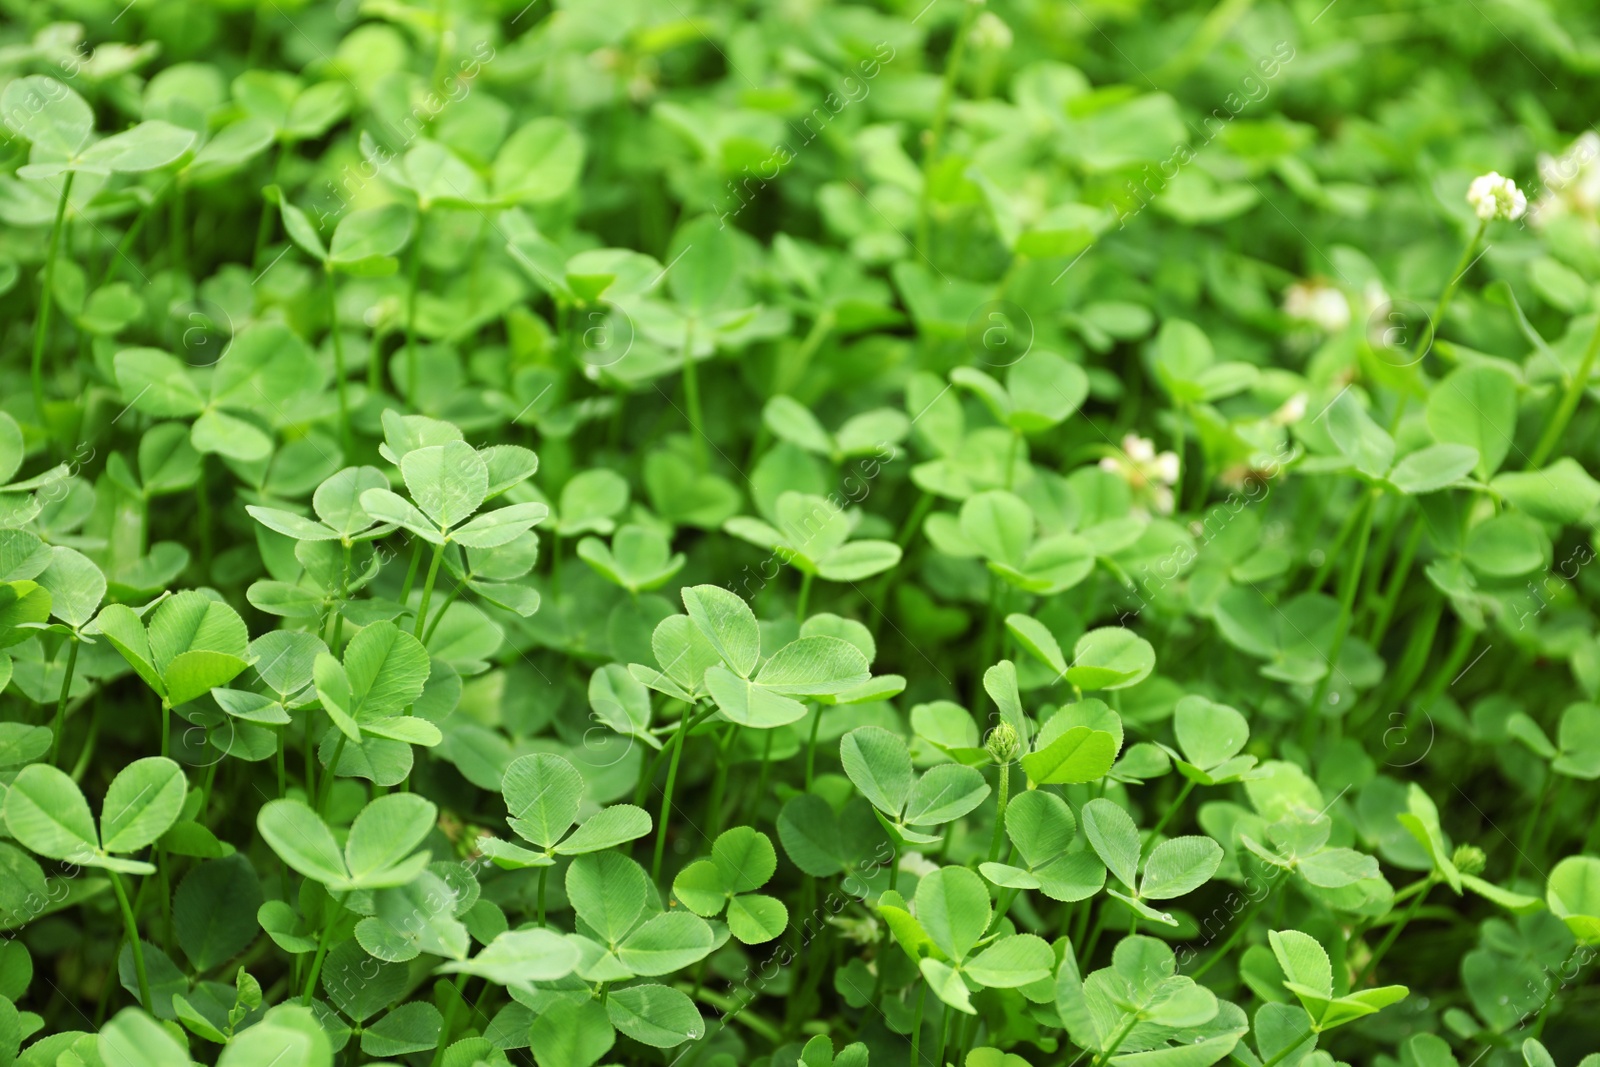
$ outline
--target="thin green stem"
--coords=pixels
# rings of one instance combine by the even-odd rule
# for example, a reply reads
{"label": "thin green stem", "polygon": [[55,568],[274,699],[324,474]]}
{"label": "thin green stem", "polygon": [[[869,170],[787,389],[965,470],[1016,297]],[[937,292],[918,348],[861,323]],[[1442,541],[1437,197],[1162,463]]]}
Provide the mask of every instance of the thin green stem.
{"label": "thin green stem", "polygon": [[1240,918],[1234,929],[1227,938],[1211,955],[1206,961],[1188,977],[1197,982],[1218,963],[1227,956],[1228,952],[1239,940],[1249,928],[1250,923],[1266,898],[1253,904]]}
{"label": "thin green stem", "polygon": [[133,910],[121,880],[121,876],[115,871],[107,871],[122,915],[135,968],[141,1004],[148,1011],[153,1011],[154,1003],[150,993],[150,987],[142,945]]}
{"label": "thin green stem", "polygon": [[659,882],[674,788],[683,747],[688,733],[697,723],[715,711],[714,707],[698,716],[693,715],[693,707],[686,709],[670,744],[672,748],[657,828],[657,833],[652,864],[652,882]]}
{"label": "thin green stem", "polygon": [[987,860],[992,863],[997,861],[1005,835],[1005,818],[1009,798],[1011,774],[1010,769],[1011,763],[1007,761],[999,765],[997,803],[995,822],[990,844]]}
{"label": "thin green stem", "polygon": [[1358,988],[1366,984],[1375,974],[1379,964],[1411,920],[1417,913],[1426,899],[1429,890],[1437,879],[1435,875],[1431,874],[1421,880],[1423,885],[1399,920],[1393,924],[1368,961],[1361,976],[1355,984]]}
{"label": "thin green stem", "polygon": [[75,171],[68,171],[61,187],[46,255],[40,304],[36,319],[31,368],[33,393],[36,415],[41,426],[48,428],[48,420],[46,416],[43,377],[43,360],[53,303],[53,286],[56,264],[64,238],[65,216]]}
{"label": "thin green stem", "polygon": [[822,706],[818,704],[813,707],[811,726],[808,737],[805,771],[805,785],[807,792],[811,788],[814,778],[815,761],[817,741],[822,713]]}
{"label": "thin green stem", "polygon": [[75,671],[75,666],[80,642],[77,633],[69,635],[69,649],[67,663],[53,722],[50,756],[50,762],[52,766],[58,765],[62,734],[64,727],[66,708]]}
{"label": "thin green stem", "polygon": [[326,816],[328,803],[331,796],[333,781],[337,776],[336,772],[347,740],[346,735],[341,731],[336,739],[329,763],[323,776],[317,795],[316,807],[319,814]]}
{"label": "thin green stem", "polygon": [[333,930],[343,910],[344,901],[349,896],[349,890],[332,897],[327,908],[328,912],[308,976],[301,997],[302,1006],[310,1006],[313,997],[318,977],[331,940]]}
{"label": "thin green stem", "polygon": [[416,616],[414,635],[420,642],[425,636],[425,624],[434,586],[441,563],[446,543],[442,541],[435,545],[424,582],[421,602]]}
{"label": "thin green stem", "polygon": [[405,326],[405,338],[407,385],[407,401],[414,408],[418,407],[417,395],[420,389],[420,368],[416,345],[416,326],[417,306],[420,283],[421,255],[420,249],[422,232],[426,217],[425,211],[419,213],[417,233],[412,246],[409,268]]}
{"label": "thin green stem", "polygon": [[546,923],[546,889],[549,866],[540,868],[537,884],[537,921],[539,926],[544,927]]}
{"label": "thin green stem", "polygon": [[916,1007],[914,1011],[911,1033],[911,1041],[909,1063],[911,1067],[919,1067],[919,1050],[927,988],[926,983],[918,982],[918,989]]}
{"label": "thin green stem", "polygon": [[804,623],[814,575],[810,571],[802,572],[796,606],[796,619],[797,623]]}
{"label": "thin green stem", "polygon": [[1176,798],[1168,805],[1158,821],[1150,832],[1148,840],[1152,845],[1173,816],[1181,807],[1183,803],[1195,786],[1194,780],[1187,778]]}
{"label": "thin green stem", "polygon": [[917,223],[917,248],[924,256],[928,256],[931,234],[931,188],[933,171],[938,162],[951,103],[953,99],[966,46],[977,13],[983,5],[981,0],[967,0],[947,57],[939,95],[927,137],[922,164],[922,180]]}
{"label": "thin green stem", "polygon": [[1570,379],[1555,411],[1548,422],[1528,462],[1528,469],[1540,469],[1559,441],[1576,410],[1586,389],[1597,358],[1600,354],[1600,318],[1596,325],[1585,350],[1576,374]]}
{"label": "thin green stem", "polygon": [[1339,609],[1332,643],[1327,658],[1327,671],[1317,685],[1308,709],[1307,723],[1314,725],[1323,713],[1323,705],[1334,674],[1338,672],[1338,664],[1344,642],[1348,635],[1356,592],[1359,586],[1371,537],[1378,490],[1371,490],[1361,505],[1362,514],[1353,557],[1346,570],[1341,587]]}
{"label": "thin green stem", "polygon": [[437,1045],[434,1056],[431,1061],[431,1067],[441,1067],[450,1045],[450,1037],[458,1004],[466,1004],[465,989],[470,975],[463,972],[457,975],[454,985],[454,996],[447,996]]}
{"label": "thin green stem", "polygon": [[338,318],[336,273],[330,268],[325,271],[329,325],[335,364],[336,390],[338,399],[340,422],[340,440],[348,456],[353,448],[350,425],[348,388],[344,347]]}
{"label": "thin green stem", "polygon": [[709,465],[703,422],[693,348],[693,319],[686,320],[682,352],[682,384],[687,412],[686,417],[689,424],[692,445],[699,470],[705,471]]}

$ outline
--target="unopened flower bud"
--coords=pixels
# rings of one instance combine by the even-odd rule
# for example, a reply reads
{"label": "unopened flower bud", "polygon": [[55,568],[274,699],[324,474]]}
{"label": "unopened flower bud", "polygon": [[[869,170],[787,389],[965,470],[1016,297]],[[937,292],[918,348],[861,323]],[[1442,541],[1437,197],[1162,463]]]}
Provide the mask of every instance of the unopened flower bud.
{"label": "unopened flower bud", "polygon": [[1461,874],[1476,875],[1483,871],[1486,865],[1486,855],[1482,849],[1474,845],[1463,844],[1456,847],[1451,860]]}
{"label": "unopened flower bud", "polygon": [[1016,729],[1007,722],[1001,722],[990,733],[986,742],[986,749],[997,764],[1007,764],[1015,760],[1019,747],[1019,739]]}

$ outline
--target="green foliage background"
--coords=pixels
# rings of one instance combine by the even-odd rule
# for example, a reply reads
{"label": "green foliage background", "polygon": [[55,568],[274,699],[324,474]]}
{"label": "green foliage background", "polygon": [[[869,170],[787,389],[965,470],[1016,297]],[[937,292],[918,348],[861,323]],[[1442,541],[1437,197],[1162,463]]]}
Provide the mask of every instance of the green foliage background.
{"label": "green foliage background", "polygon": [[1592,962],[1600,946],[1600,644],[1593,607],[1600,315],[1600,137],[1591,130],[1600,18],[1566,0],[1219,0],[1214,6],[1137,0],[587,1],[9,0],[0,45],[0,1067],[330,1067],[334,1063],[883,1067],[1595,1065],[1600,1036]]}

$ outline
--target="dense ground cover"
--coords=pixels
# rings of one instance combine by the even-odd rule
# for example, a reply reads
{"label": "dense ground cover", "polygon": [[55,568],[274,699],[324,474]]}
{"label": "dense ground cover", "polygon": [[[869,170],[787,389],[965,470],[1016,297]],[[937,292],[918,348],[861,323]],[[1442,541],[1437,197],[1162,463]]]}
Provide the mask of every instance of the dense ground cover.
{"label": "dense ground cover", "polygon": [[679,1067],[1082,1067],[1588,1065],[1600,1047],[1600,645],[1595,614],[1600,138],[1590,131],[1600,22],[1577,0],[1417,6],[1377,0],[717,2],[713,1],[6,2],[0,60],[0,1067],[673,1064]]}

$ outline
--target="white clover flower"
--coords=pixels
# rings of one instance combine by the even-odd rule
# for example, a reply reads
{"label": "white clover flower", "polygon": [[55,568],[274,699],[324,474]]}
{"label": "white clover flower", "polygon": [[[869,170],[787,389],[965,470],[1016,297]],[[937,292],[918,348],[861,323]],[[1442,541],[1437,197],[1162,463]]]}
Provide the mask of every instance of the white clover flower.
{"label": "white clover flower", "polygon": [[1578,219],[1593,230],[1600,215],[1600,134],[1590,131],[1583,134],[1560,156],[1541,154],[1538,161],[1538,170],[1544,191],[1529,212],[1530,222],[1536,227],[1544,227],[1562,218]]}
{"label": "white clover flower", "polygon": [[1012,46],[1014,39],[1013,32],[1006,22],[991,11],[986,10],[976,18],[970,33],[970,41],[976,48],[998,51],[1008,50]]}
{"label": "white clover flower", "polygon": [[1110,456],[1100,459],[1099,467],[1122,478],[1130,485],[1135,503],[1141,511],[1170,514],[1174,507],[1174,498],[1171,487],[1177,483],[1180,473],[1178,456],[1172,451],[1157,453],[1153,442],[1149,439],[1130,434],[1123,438],[1121,456]]}
{"label": "white clover flower", "polygon": [[1527,197],[1518,189],[1514,181],[1491,171],[1474,179],[1468,189],[1467,200],[1481,220],[1501,219],[1514,220],[1520,218],[1527,209]]}
{"label": "white clover flower", "polygon": [[1290,397],[1277,409],[1270,415],[1268,421],[1277,426],[1287,426],[1299,421],[1304,415],[1307,409],[1308,399],[1306,392],[1297,392]]}
{"label": "white clover flower", "polygon": [[1343,292],[1337,287],[1313,279],[1291,284],[1285,292],[1283,310],[1290,317],[1313,325],[1327,333],[1338,333],[1348,325],[1351,319],[1351,308]]}

